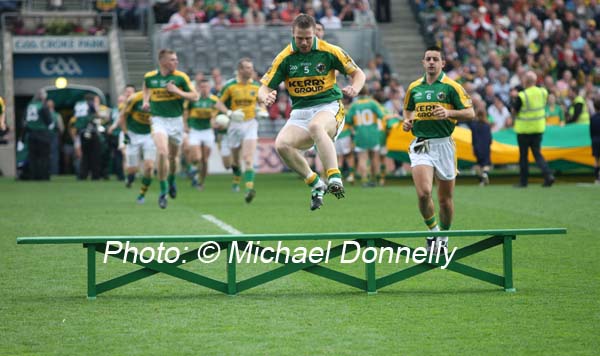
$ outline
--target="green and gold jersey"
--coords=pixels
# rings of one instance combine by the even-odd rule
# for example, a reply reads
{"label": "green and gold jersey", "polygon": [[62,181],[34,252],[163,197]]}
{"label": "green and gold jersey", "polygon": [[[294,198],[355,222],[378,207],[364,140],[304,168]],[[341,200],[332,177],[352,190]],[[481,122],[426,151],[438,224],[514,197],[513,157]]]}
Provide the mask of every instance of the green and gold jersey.
{"label": "green and gold jersey", "polygon": [[157,116],[171,118],[182,116],[183,112],[183,105],[184,99],[178,95],[168,92],[165,87],[171,80],[179,88],[186,92],[192,92],[192,87],[189,78],[185,73],[177,70],[166,76],[161,75],[160,70],[155,70],[145,74],[144,81],[145,86],[150,92],[150,109],[152,116]]}
{"label": "green and gold jersey", "polygon": [[260,86],[258,82],[251,80],[247,83],[242,83],[236,79],[231,79],[226,82],[219,95],[219,97],[226,106],[233,111],[238,109],[242,109],[245,115],[245,122],[256,117],[256,108],[258,100],[258,90]]}
{"label": "green and gold jersey", "polygon": [[292,108],[296,109],[309,107],[342,99],[342,93],[336,82],[335,71],[338,70],[342,74],[353,74],[358,67],[350,56],[341,48],[328,43],[315,37],[313,41],[312,51],[308,53],[300,53],[294,41],[278,54],[268,71],[261,79],[262,84],[272,89],[277,89],[278,85],[283,81],[292,101]]}
{"label": "green and gold jersey", "polygon": [[433,115],[433,111],[436,106],[442,106],[447,109],[452,110],[459,110],[472,107],[471,99],[462,86],[455,81],[449,78],[442,72],[433,84],[427,84],[425,76],[411,83],[408,88],[404,102],[404,110],[414,112],[413,119],[413,127],[412,132],[414,136],[421,138],[435,138],[450,137],[457,123],[456,119],[450,118],[441,120]]}
{"label": "green and gold jersey", "polygon": [[5,105],[4,101],[2,97],[0,97],[0,115],[2,115],[4,113],[5,109]]}
{"label": "green and gold jersey", "polygon": [[184,105],[185,110],[188,111],[188,127],[198,130],[211,129],[210,120],[216,113],[215,105],[219,100],[217,96],[211,94],[207,97],[200,97],[197,101],[193,102],[186,101]]}
{"label": "green and gold jersey", "polygon": [[360,96],[349,108],[347,116],[347,124],[354,128],[354,142],[357,147],[365,149],[370,149],[380,144],[381,121],[385,115],[383,107],[373,99],[367,96]]}
{"label": "green and gold jersey", "polygon": [[124,115],[126,115],[126,122],[127,130],[133,132],[137,134],[150,134],[151,131],[150,114],[149,112],[142,110],[143,100],[143,91],[138,91],[131,96],[128,100],[123,111]]}
{"label": "green and gold jersey", "polygon": [[350,126],[347,121],[346,121],[343,128],[342,132],[338,135],[337,139],[344,138],[344,137],[351,136],[351,130]]}
{"label": "green and gold jersey", "polygon": [[387,110],[385,115],[382,121],[382,129],[380,132],[380,142],[383,147],[387,144],[387,138],[391,130],[403,120],[401,116],[396,114],[391,114]]}

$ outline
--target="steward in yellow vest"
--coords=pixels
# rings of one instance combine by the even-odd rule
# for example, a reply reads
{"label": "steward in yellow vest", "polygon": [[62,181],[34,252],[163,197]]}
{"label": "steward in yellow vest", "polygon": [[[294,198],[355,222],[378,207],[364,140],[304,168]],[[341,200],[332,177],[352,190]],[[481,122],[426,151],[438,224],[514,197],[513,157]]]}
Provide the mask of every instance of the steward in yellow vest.
{"label": "steward in yellow vest", "polygon": [[553,184],[555,179],[541,153],[541,143],[543,134],[545,130],[546,120],[545,109],[548,93],[546,89],[535,86],[537,79],[537,75],[531,71],[527,71],[524,77],[523,82],[525,89],[519,92],[517,97],[513,104],[513,111],[516,115],[514,130],[517,135],[517,139],[519,150],[520,182],[515,187],[522,188],[527,187],[528,183],[529,166],[528,157],[529,150],[530,148],[537,164],[542,171],[544,176],[543,187],[549,187]]}
{"label": "steward in yellow vest", "polygon": [[570,91],[572,102],[568,110],[568,123],[589,124],[590,122],[590,116],[586,101],[583,96],[575,94],[575,89],[571,89]]}
{"label": "steward in yellow vest", "polygon": [[521,90],[518,95],[521,103],[520,111],[519,109],[515,122],[514,131],[518,134],[544,133],[545,129],[546,118],[545,109],[548,93],[546,89],[535,86],[531,86],[522,91]]}

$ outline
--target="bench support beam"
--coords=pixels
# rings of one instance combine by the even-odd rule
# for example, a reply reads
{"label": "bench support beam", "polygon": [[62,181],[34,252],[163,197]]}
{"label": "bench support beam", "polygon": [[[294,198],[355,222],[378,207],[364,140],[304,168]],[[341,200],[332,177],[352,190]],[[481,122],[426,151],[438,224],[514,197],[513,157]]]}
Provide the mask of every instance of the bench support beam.
{"label": "bench support beam", "polygon": [[[446,264],[445,256],[441,256],[436,262],[426,262],[408,267],[380,278],[376,277],[375,248],[391,247],[400,251],[405,256],[414,252],[413,248],[383,238],[355,239],[362,248],[366,247],[365,256],[365,280],[310,262],[298,263],[285,254],[278,254],[257,244],[252,245],[251,254],[271,258],[283,266],[237,282],[237,262],[234,253],[233,242],[219,242],[220,247],[227,250],[226,273],[226,282],[222,282],[178,267],[182,264],[197,259],[197,249],[183,253],[175,263],[160,263],[153,261],[146,264],[123,252],[109,256],[144,267],[96,285],[96,252],[103,254],[106,250],[106,243],[87,243],[83,245],[87,250],[87,298],[93,300],[99,294],[159,273],[163,273],[199,285],[233,296],[240,292],[269,282],[301,270],[350,286],[366,291],[369,295],[376,294],[378,289],[438,268]],[[503,287],[506,292],[514,292],[512,265],[512,241],[517,237],[513,235],[503,236],[495,235],[457,250],[447,269],[479,280]],[[490,248],[502,244],[504,277],[463,264],[457,261]],[[330,259],[341,256],[344,245],[337,245],[330,250]],[[246,249],[248,241],[237,241],[238,249]],[[346,246],[346,253],[356,251],[356,245]]]}

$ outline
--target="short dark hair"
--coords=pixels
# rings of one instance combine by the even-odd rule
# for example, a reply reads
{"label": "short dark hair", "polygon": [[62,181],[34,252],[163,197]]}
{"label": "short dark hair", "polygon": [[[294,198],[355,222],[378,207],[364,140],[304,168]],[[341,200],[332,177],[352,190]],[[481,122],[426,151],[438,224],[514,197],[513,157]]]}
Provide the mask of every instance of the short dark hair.
{"label": "short dark hair", "polygon": [[176,54],[176,52],[170,49],[161,49],[158,57],[159,61],[163,59],[166,55],[169,55]]}
{"label": "short dark hair", "polygon": [[294,20],[292,24],[292,28],[296,28],[297,27],[302,29],[315,28],[316,24],[315,20],[312,16],[302,13],[298,15],[297,15]]}
{"label": "short dark hair", "polygon": [[430,45],[432,46],[428,46],[425,52],[430,51],[436,51],[440,53],[441,55],[441,59],[445,61],[446,60],[444,54],[444,53],[440,47],[436,45]]}
{"label": "short dark hair", "polygon": [[135,92],[136,88],[135,85],[131,84],[128,84],[124,87],[126,88],[130,87],[134,89]]}

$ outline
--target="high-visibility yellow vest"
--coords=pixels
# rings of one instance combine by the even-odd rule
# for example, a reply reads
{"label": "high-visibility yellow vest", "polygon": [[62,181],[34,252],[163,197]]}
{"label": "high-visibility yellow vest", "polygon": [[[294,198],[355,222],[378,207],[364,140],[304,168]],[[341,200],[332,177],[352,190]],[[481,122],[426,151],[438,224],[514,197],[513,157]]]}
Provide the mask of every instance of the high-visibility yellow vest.
{"label": "high-visibility yellow vest", "polygon": [[528,134],[543,133],[545,130],[545,107],[548,95],[547,89],[533,86],[522,91],[518,94],[522,104],[521,108],[517,115],[515,122],[514,129],[515,133],[520,134]]}
{"label": "high-visibility yellow vest", "polygon": [[573,102],[569,108],[569,114],[571,118],[574,114],[574,105],[580,102],[583,106],[582,111],[577,120],[576,123],[588,123],[589,125],[590,119],[590,115],[587,106],[586,100],[581,96],[577,96],[573,101]]}

